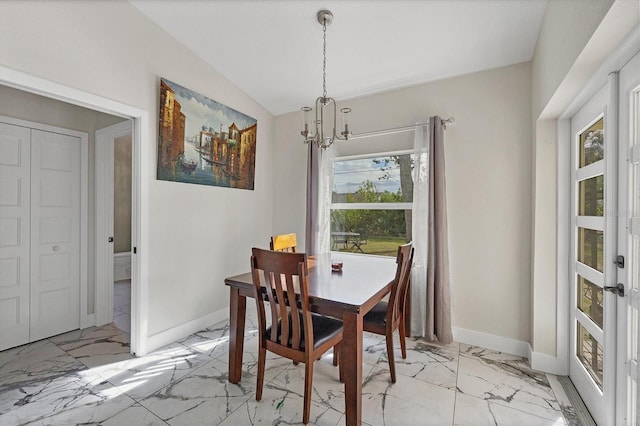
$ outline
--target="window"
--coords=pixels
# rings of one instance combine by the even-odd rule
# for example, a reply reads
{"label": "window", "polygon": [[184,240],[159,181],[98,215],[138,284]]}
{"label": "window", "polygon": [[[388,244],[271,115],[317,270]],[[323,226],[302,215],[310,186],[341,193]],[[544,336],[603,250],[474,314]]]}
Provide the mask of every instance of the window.
{"label": "window", "polygon": [[375,255],[396,256],[398,246],[411,240],[413,188],[413,172],[414,157],[412,153],[406,151],[362,157],[346,157],[335,159],[333,167],[333,184],[331,206],[331,249],[335,251],[344,251]]}

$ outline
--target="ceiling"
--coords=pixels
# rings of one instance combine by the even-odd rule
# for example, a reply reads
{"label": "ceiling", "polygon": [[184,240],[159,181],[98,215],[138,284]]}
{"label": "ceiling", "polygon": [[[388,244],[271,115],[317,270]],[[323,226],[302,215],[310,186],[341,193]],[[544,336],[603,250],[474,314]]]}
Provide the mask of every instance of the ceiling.
{"label": "ceiling", "polygon": [[[152,0],[129,0],[135,7],[186,46],[274,115],[295,111],[306,105],[312,105],[322,93],[322,27],[315,16],[319,10],[328,9],[334,14],[333,23],[327,27],[327,93],[338,101],[350,98],[527,61],[532,59],[547,0],[331,1],[255,0],[215,1],[193,0],[166,1]],[[188,86],[188,80],[177,83]]]}

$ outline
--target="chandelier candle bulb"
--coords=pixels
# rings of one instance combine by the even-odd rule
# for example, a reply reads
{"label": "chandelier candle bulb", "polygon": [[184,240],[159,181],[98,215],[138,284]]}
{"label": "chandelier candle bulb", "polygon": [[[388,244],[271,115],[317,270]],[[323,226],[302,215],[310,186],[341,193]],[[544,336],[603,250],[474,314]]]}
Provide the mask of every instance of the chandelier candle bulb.
{"label": "chandelier candle bulb", "polygon": [[305,143],[309,143],[311,135],[310,130],[311,114],[312,108],[308,107],[304,107],[302,108],[301,109],[302,113],[303,129],[305,130],[301,131],[301,133],[305,138]]}

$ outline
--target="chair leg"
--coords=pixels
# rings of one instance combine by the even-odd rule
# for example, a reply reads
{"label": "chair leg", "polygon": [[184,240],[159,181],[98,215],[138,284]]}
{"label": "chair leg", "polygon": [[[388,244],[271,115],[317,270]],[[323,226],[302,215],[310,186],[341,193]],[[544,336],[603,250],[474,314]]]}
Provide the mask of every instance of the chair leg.
{"label": "chair leg", "polygon": [[303,420],[303,424],[308,424],[310,417],[310,407],[312,392],[312,388],[313,370],[314,360],[307,360],[305,367],[305,380],[304,397]]}
{"label": "chair leg", "polygon": [[263,386],[265,371],[266,353],[266,349],[262,347],[259,348],[258,365],[257,377],[256,396],[256,401],[260,401],[262,397]]}
{"label": "chair leg", "polygon": [[333,351],[333,364],[334,366],[338,366],[339,364],[339,360],[340,344],[338,344],[334,346]]}
{"label": "chair leg", "polygon": [[401,319],[399,324],[400,342],[402,357],[404,359],[406,359],[407,355],[406,354],[406,343],[405,339],[406,337],[404,320],[402,319]]}
{"label": "chair leg", "polygon": [[345,346],[341,343],[337,345],[338,347],[338,353],[340,354],[339,365],[338,364],[339,370],[339,381],[344,384],[344,355],[342,352],[344,347]]}
{"label": "chair leg", "polygon": [[394,353],[393,340],[393,336],[392,332],[386,332],[386,341],[388,361],[390,370],[391,380],[392,384],[396,382],[395,365]]}

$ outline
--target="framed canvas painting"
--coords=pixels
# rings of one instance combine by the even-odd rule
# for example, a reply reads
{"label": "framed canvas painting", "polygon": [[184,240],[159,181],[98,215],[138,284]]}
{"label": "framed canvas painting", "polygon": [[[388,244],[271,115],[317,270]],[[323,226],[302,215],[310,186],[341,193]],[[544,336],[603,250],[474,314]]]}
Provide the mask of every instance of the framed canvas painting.
{"label": "framed canvas painting", "polygon": [[168,80],[162,77],[160,84],[159,130],[158,139],[157,176],[160,180],[254,190],[257,126],[257,120],[251,117]]}

